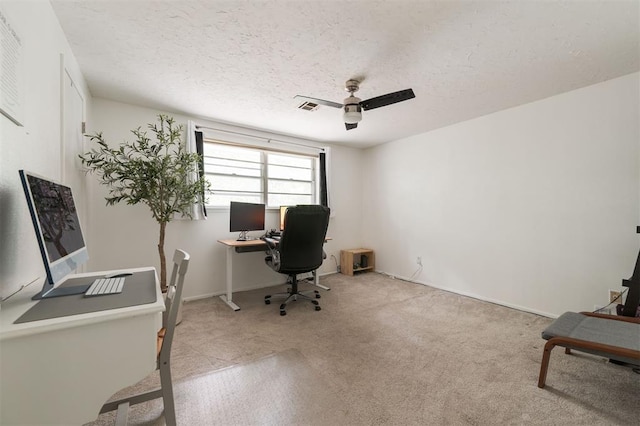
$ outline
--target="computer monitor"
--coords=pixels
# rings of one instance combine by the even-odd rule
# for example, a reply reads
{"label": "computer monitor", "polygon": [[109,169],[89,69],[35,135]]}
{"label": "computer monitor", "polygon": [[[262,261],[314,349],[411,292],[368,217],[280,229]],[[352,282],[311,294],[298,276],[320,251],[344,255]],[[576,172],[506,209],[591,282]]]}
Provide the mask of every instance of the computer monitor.
{"label": "computer monitor", "polygon": [[283,231],[285,226],[285,218],[287,210],[287,209],[292,206],[280,206],[280,212],[279,216],[280,220],[280,231]]}
{"label": "computer monitor", "polygon": [[238,237],[238,241],[245,241],[248,239],[247,232],[255,230],[265,230],[265,204],[260,204],[237,202],[232,201],[230,204],[230,232],[240,232],[240,236]]}
{"label": "computer monitor", "polygon": [[59,288],[55,288],[55,284],[71,273],[88,260],[88,254],[71,188],[48,179],[20,169],[19,173],[46,273],[46,277],[42,291],[32,298],[35,299],[84,293],[89,285]]}

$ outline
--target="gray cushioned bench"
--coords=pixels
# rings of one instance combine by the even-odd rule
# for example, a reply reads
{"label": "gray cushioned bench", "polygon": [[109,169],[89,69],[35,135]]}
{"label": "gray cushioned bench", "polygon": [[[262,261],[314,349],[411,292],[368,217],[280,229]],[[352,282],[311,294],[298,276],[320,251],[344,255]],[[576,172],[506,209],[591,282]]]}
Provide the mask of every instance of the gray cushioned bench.
{"label": "gray cushioned bench", "polygon": [[538,385],[542,389],[545,384],[551,350],[556,346],[563,346],[567,355],[573,349],[592,354],[605,357],[633,365],[640,365],[640,318],[600,314],[587,312],[578,313],[572,312],[565,312],[542,332],[542,337],[549,341],[545,344]]}

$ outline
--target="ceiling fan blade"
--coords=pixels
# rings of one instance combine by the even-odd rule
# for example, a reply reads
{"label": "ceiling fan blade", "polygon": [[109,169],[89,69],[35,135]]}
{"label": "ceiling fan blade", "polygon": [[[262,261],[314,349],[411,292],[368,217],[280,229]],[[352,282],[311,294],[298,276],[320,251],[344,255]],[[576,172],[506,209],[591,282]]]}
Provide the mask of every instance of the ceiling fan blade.
{"label": "ceiling fan blade", "polygon": [[349,130],[357,128],[357,123],[345,123],[346,130]]}
{"label": "ceiling fan blade", "polygon": [[300,95],[296,95],[294,98],[318,104],[336,108],[343,108],[343,104],[325,100],[309,97]]}
{"label": "ceiling fan blade", "polygon": [[363,110],[369,110],[393,104],[399,102],[415,98],[415,95],[412,89],[406,89],[396,92],[387,94],[362,101],[360,104]]}

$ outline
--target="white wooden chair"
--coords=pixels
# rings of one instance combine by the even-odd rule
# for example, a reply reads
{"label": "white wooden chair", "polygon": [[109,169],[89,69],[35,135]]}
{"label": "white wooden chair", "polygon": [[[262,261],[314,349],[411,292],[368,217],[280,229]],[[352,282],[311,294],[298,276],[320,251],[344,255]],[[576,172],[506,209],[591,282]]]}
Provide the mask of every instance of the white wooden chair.
{"label": "white wooden chair", "polygon": [[173,255],[173,266],[165,302],[166,308],[163,314],[163,328],[158,332],[157,347],[158,355],[157,360],[161,383],[161,387],[150,391],[107,403],[101,409],[101,413],[117,410],[116,426],[126,425],[128,420],[128,410],[130,406],[162,397],[164,406],[164,415],[167,426],[176,426],[176,420],[170,364],[171,347],[179,309],[181,304],[183,284],[190,258],[189,254],[179,249]]}

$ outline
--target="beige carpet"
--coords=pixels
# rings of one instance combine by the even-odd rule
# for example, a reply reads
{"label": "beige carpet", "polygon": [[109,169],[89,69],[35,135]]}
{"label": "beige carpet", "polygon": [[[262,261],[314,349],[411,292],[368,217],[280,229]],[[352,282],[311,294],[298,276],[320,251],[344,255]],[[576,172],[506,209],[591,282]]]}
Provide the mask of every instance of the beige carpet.
{"label": "beige carpet", "polygon": [[[638,424],[640,417],[640,376],[628,368],[614,365],[601,358],[582,354],[565,355],[561,348],[553,351],[545,390],[536,387],[544,341],[539,334],[552,320],[369,272],[352,278],[338,274],[322,278],[332,291],[321,291],[321,312],[305,302],[295,302],[284,317],[278,316],[278,304],[264,305],[262,296],[277,289],[234,293],[234,300],[242,309],[235,313],[217,298],[193,301],[184,305],[183,321],[178,328],[173,355],[178,425],[495,425],[499,424],[618,425]],[[132,424],[162,424],[162,404],[157,401],[132,408]],[[137,385],[140,389],[154,385],[156,376]],[[105,414],[94,425],[110,424]]]}
{"label": "beige carpet", "polygon": [[[238,366],[226,368],[179,381],[174,386],[177,421],[178,425],[245,425],[268,424],[339,424],[344,418],[344,410],[339,399],[328,391],[328,387],[322,378],[315,374],[306,359],[295,348]],[[131,407],[129,425],[161,425],[165,424],[162,414],[163,405],[159,400]],[[96,424],[113,424],[115,413],[105,413]]]}

